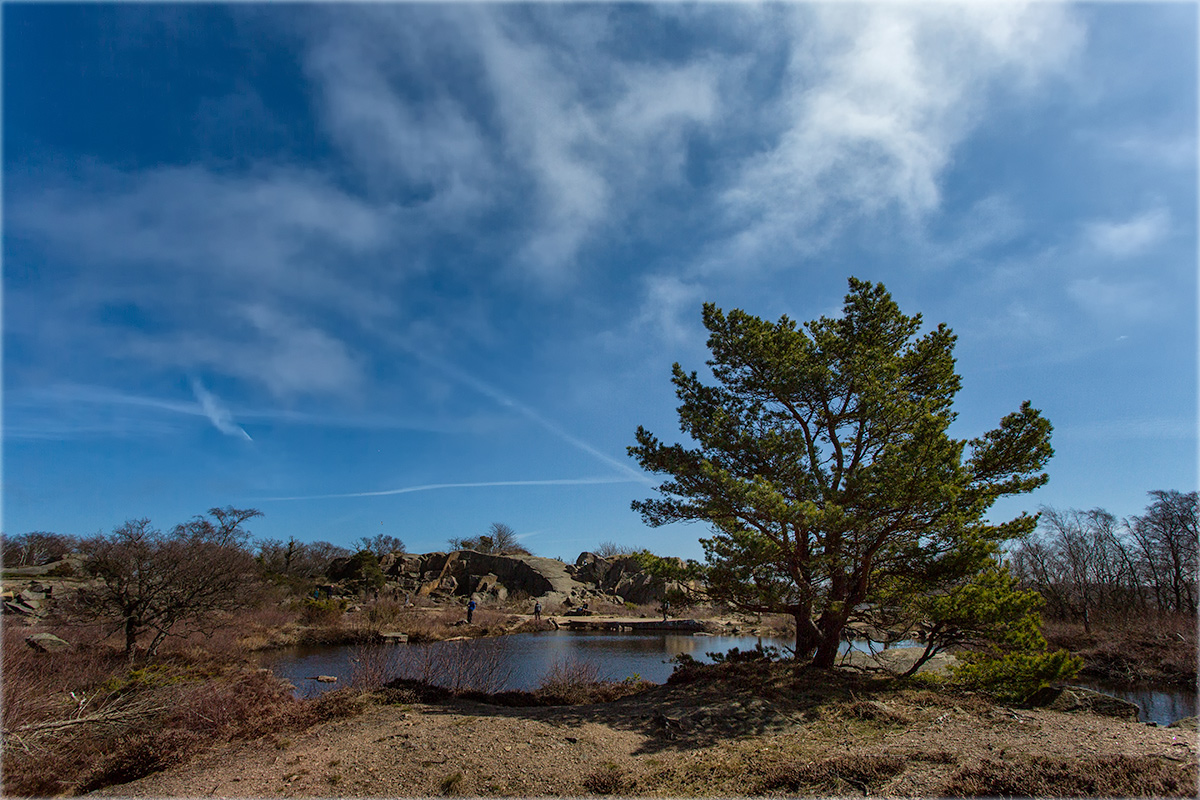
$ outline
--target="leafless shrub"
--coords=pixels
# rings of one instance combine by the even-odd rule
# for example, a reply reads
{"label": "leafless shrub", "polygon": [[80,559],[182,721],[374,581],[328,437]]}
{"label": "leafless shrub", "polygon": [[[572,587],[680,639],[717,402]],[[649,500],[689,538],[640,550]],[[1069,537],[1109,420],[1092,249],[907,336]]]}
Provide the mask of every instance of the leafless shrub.
{"label": "leafless shrub", "polygon": [[106,693],[98,689],[113,675],[124,670],[126,663],[122,655],[109,648],[94,646],[76,639],[74,650],[55,653],[41,653],[26,645],[24,639],[32,631],[6,626],[3,633],[3,727],[7,731],[50,719],[67,718],[92,712],[106,700]]}
{"label": "leafless shrub", "polygon": [[[41,671],[22,668],[26,647],[14,648],[5,643],[5,746],[3,756],[3,778],[6,794],[42,796],[85,791],[133,779],[184,760],[206,744],[217,741],[268,736],[353,712],[357,700],[300,701],[293,697],[289,686],[267,671],[229,665],[163,661],[131,671],[121,654],[107,649],[104,659],[89,651],[34,655],[33,664],[54,665]],[[32,710],[27,699],[39,694],[54,701]]]}
{"label": "leafless shrub", "polygon": [[1194,763],[1177,764],[1150,756],[1131,756],[1122,754],[1097,758],[1073,759],[1035,757],[1024,760],[984,760],[977,765],[962,768],[938,793],[947,797],[1007,796],[1012,797],[1077,797],[1195,797],[1198,766]]}
{"label": "leafless shrub", "polygon": [[598,666],[592,662],[575,659],[555,661],[549,668],[539,683],[538,688],[542,690],[548,690],[561,687],[595,683],[602,680],[602,675]]}
{"label": "leafless shrub", "polygon": [[600,795],[615,795],[628,794],[636,788],[636,780],[626,774],[615,763],[606,763],[589,774],[581,782],[583,788],[590,793]]}
{"label": "leafless shrub", "polygon": [[590,695],[591,688],[602,681],[602,677],[598,666],[591,662],[573,659],[557,661],[552,664],[540,681],[535,693],[541,698],[568,704],[584,703]]}
{"label": "leafless shrub", "polygon": [[898,756],[889,754],[881,755],[852,754],[836,756],[813,764],[787,764],[770,771],[758,781],[754,794],[779,791],[792,792],[818,792],[826,794],[872,793],[905,769],[906,761]]}
{"label": "leafless shrub", "polygon": [[402,645],[388,644],[361,645],[353,650],[350,658],[351,662],[350,687],[365,691],[377,690],[398,676],[401,669],[401,655],[407,649]]}
{"label": "leafless shrub", "polygon": [[372,626],[381,627],[395,623],[401,617],[402,607],[396,600],[382,599],[371,602],[364,608],[363,615]]}
{"label": "leafless shrub", "polygon": [[165,731],[141,732],[132,732],[119,738],[97,761],[94,767],[84,779],[78,791],[87,792],[107,786],[129,782],[182,762],[199,749],[204,739],[200,732],[191,730],[170,729]]}
{"label": "leafless shrub", "polygon": [[639,551],[631,546],[623,545],[610,541],[606,541],[600,543],[593,552],[597,555],[604,558],[611,558],[619,556],[631,555]]}
{"label": "leafless shrub", "polygon": [[313,700],[305,701],[303,706],[292,720],[292,728],[301,728],[321,722],[355,716],[362,713],[367,708],[367,699],[363,694],[352,688],[344,688],[324,693]]}
{"label": "leafless shrub", "polygon": [[445,688],[455,694],[467,692],[493,693],[502,690],[512,676],[512,666],[505,657],[501,643],[491,640],[447,642],[423,645],[410,645],[396,650],[394,678]]}

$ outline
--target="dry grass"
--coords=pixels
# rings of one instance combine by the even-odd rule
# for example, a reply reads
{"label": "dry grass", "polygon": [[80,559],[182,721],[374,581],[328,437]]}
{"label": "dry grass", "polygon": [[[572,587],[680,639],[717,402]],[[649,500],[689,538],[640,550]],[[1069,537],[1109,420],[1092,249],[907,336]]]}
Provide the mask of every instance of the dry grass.
{"label": "dry grass", "polygon": [[1179,614],[1164,614],[1150,617],[1104,619],[1093,622],[1091,633],[1085,632],[1081,623],[1053,620],[1044,621],[1043,632],[1052,648],[1064,648],[1084,658],[1083,675],[1121,682],[1153,681],[1194,688],[1196,684],[1197,631],[1195,617]]}
{"label": "dry grass", "polygon": [[776,766],[755,781],[753,794],[772,792],[800,793],[825,795],[872,794],[905,769],[906,760],[896,755],[845,754],[836,756],[812,763]]}
{"label": "dry grass", "polygon": [[268,737],[361,710],[361,702],[334,692],[312,702],[293,699],[290,687],[265,670],[250,669],[211,653],[203,660],[188,650],[133,669],[116,649],[85,643],[71,652],[39,653],[23,644],[28,631],[6,628],[4,635],[4,721],[3,784],[6,795],[50,796],[91,790],[134,779],[179,763],[215,741]]}
{"label": "dry grass", "polygon": [[1173,763],[1159,758],[1117,755],[1093,759],[1069,759],[1034,757],[1000,761],[986,759],[978,765],[962,769],[942,788],[941,795],[952,797],[1196,797],[1197,765]]}
{"label": "dry grass", "polygon": [[[3,727],[7,731],[48,720],[82,715],[104,704],[104,693],[96,691],[117,671],[124,669],[127,662],[122,654],[110,648],[95,645],[59,629],[58,633],[76,646],[72,652],[54,653],[41,653],[26,645],[24,639],[35,630],[8,625],[3,629]],[[95,638],[95,632],[88,630],[86,638]]]}
{"label": "dry grass", "polygon": [[848,703],[832,703],[821,708],[821,717],[830,720],[841,720],[850,719],[873,722],[881,725],[904,726],[911,724],[913,720],[909,714],[878,701],[872,700],[855,700]]}
{"label": "dry grass", "polygon": [[629,795],[637,788],[637,781],[614,763],[609,762],[600,766],[582,779],[581,786],[588,793],[599,795]]}

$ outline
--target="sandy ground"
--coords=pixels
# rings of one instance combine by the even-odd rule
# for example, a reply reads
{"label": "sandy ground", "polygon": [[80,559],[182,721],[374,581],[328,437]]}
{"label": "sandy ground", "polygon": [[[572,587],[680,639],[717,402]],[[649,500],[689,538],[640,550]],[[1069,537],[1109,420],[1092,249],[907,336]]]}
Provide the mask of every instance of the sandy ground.
{"label": "sandy ground", "polygon": [[222,745],[178,768],[96,793],[102,796],[168,797],[467,796],[557,796],[591,794],[724,796],[755,793],[755,778],[780,765],[837,763],[838,757],[891,757],[903,761],[899,771],[870,783],[819,783],[798,793],[936,797],[955,772],[989,759],[1065,758],[1082,768],[1106,756],[1149,756],[1181,770],[1198,762],[1195,731],[1154,727],[1092,715],[1002,707],[973,696],[940,695],[916,689],[885,693],[872,700],[808,701],[797,695],[765,697],[719,685],[662,686],[612,703],[578,706],[510,708],[456,699],[443,704],[395,703],[373,704],[360,716],[329,722],[277,741]]}

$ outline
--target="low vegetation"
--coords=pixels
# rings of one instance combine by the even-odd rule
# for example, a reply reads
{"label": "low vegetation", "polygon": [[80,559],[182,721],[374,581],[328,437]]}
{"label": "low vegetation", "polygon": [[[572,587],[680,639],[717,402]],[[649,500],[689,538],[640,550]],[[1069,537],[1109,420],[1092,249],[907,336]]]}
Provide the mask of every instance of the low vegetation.
{"label": "low vegetation", "polygon": [[[1097,512],[1053,514],[1016,558],[1012,574],[990,565],[929,601],[924,625],[947,624],[937,643],[955,647],[962,666],[945,678],[914,675],[900,680],[806,667],[769,648],[725,655],[709,666],[683,657],[667,688],[637,678],[607,682],[589,662],[556,663],[533,691],[503,691],[511,670],[496,648],[424,644],[547,629],[550,623],[529,618],[533,599],[518,592],[477,607],[469,624],[458,598],[407,597],[380,586],[380,559],[404,551],[395,537],[364,538],[353,552],[324,543],[262,541],[254,552],[244,525],[259,512],[225,507],[162,532],[145,520],[132,520],[109,534],[82,540],[39,531],[3,541],[4,565],[25,570],[53,564],[54,603],[34,628],[8,624],[3,630],[3,783],[8,795],[71,795],[122,783],[172,767],[221,742],[252,741],[282,748],[307,727],[384,704],[471,702],[507,708],[591,707],[627,699],[687,696],[684,712],[647,711],[662,736],[732,743],[721,758],[705,763],[680,756],[650,770],[600,760],[562,791],[600,795],[737,793],[827,795],[883,792],[917,771],[937,767],[940,783],[925,788],[944,796],[989,796],[1019,793],[1065,796],[1191,795],[1196,766],[1137,754],[1092,759],[1040,756],[1032,750],[964,760],[949,748],[924,752],[823,752],[756,758],[750,743],[766,724],[754,709],[780,703],[813,734],[870,744],[963,711],[984,720],[998,713],[995,698],[1014,705],[1078,665],[1088,677],[1196,686],[1195,588],[1174,566],[1195,564],[1184,535],[1194,528],[1195,496],[1157,492],[1145,516],[1119,524]],[[295,698],[292,687],[249,664],[249,651],[301,643],[357,644],[349,686],[308,701]],[[658,604],[633,605],[592,597],[592,613],[652,618],[661,613]],[[520,552],[511,529],[497,525],[488,535],[460,541],[490,552]],[[38,652],[23,641],[33,632],[57,633],[72,646],[60,652]],[[1085,545],[1106,567],[1077,579],[1071,559]],[[480,790],[467,774],[448,768],[442,789],[447,795]],[[793,617],[743,610],[745,626],[764,631]],[[328,575],[335,568],[352,572],[346,592],[331,597]],[[717,610],[672,601],[671,616],[706,616]],[[408,635],[409,646],[379,645],[383,633]],[[327,774],[326,789],[345,790],[344,770]],[[713,709],[731,704],[750,715],[731,718]],[[546,618],[571,610],[565,602],[542,608]],[[622,556],[629,549],[605,542],[598,550]],[[1037,616],[1043,598],[1050,600],[1044,625]]]}
{"label": "low vegetation", "polygon": [[5,677],[3,776],[6,795],[49,796],[70,795],[125,782],[175,765],[214,743],[239,739],[273,739],[321,721],[362,711],[361,701],[348,693],[332,693],[312,702],[294,699],[291,687],[265,670],[254,669],[231,659],[173,649],[154,661],[132,667],[122,653],[100,643],[79,643],[70,651],[42,654],[23,644],[24,632],[9,627],[4,631],[3,668]]}

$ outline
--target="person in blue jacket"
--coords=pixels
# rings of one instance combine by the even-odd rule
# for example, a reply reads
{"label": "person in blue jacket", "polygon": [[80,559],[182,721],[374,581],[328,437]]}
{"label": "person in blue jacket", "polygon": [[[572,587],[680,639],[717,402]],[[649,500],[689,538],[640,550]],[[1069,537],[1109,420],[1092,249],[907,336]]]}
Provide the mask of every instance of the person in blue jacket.
{"label": "person in blue jacket", "polygon": [[467,622],[469,625],[472,621],[473,613],[477,606],[475,601],[472,598],[467,605]]}

